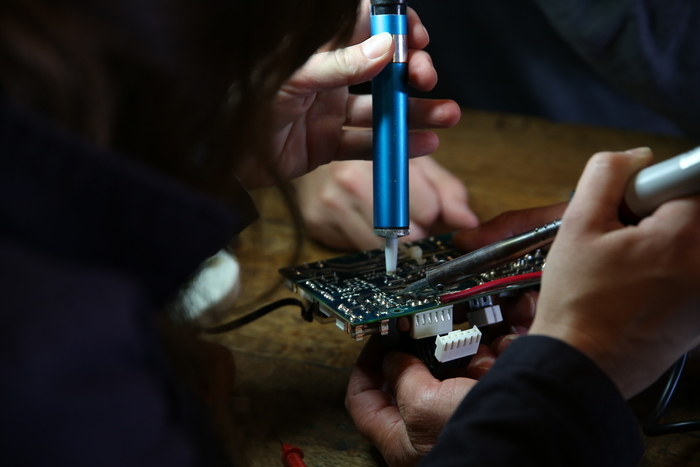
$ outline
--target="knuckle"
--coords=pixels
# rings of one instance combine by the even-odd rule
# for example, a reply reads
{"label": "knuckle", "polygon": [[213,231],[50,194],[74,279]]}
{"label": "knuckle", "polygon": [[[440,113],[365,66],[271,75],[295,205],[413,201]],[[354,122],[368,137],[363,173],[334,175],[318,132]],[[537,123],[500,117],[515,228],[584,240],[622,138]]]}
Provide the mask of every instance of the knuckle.
{"label": "knuckle", "polygon": [[351,76],[356,75],[359,69],[355,60],[353,60],[353,55],[352,51],[348,48],[342,48],[335,51],[332,55],[337,69],[341,71],[343,75]]}
{"label": "knuckle", "polygon": [[[641,239],[638,248],[648,260],[647,265],[647,272],[660,284],[668,284],[669,290],[689,280],[696,284],[700,276],[697,270],[697,265],[700,260],[700,233],[695,225],[687,224],[682,224],[666,230],[659,235],[651,235],[647,238]],[[634,249],[636,245],[630,245],[624,249],[629,251]]]}
{"label": "knuckle", "polygon": [[340,208],[342,204],[336,190],[328,188],[325,188],[320,191],[318,196],[319,202],[322,206],[326,208],[331,210],[335,210]]}
{"label": "knuckle", "polygon": [[461,201],[466,200],[468,196],[467,188],[462,181],[456,178],[452,177],[447,177],[441,181],[441,185],[446,192],[450,194],[450,196]]}
{"label": "knuckle", "polygon": [[306,217],[305,217],[304,221],[306,225],[307,229],[309,229],[313,231],[316,231],[320,229],[324,224],[323,220],[321,217],[314,215],[310,215]]}
{"label": "knuckle", "polygon": [[700,229],[693,223],[685,223],[675,229],[670,240],[671,244],[674,245],[674,249],[677,253],[679,260],[691,261],[695,265],[700,251]]}
{"label": "knuckle", "polygon": [[359,163],[348,163],[346,164],[339,164],[334,167],[332,172],[333,177],[341,188],[353,194],[358,194],[368,189],[372,189],[371,184],[362,182],[369,180],[367,173]]}
{"label": "knuckle", "polygon": [[623,153],[608,151],[594,153],[589,162],[595,167],[603,170],[618,169],[629,165],[629,156]]}
{"label": "knuckle", "polygon": [[436,208],[431,209],[411,211],[411,221],[415,223],[416,230],[424,229],[425,227],[429,226],[439,219],[441,212]]}

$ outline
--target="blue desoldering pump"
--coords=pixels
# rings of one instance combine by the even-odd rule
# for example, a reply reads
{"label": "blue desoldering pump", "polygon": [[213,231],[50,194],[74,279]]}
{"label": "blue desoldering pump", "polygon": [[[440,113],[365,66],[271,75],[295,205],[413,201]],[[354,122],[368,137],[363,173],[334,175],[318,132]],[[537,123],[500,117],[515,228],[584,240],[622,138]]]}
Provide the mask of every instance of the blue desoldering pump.
{"label": "blue desoldering pump", "polygon": [[395,274],[398,254],[398,237],[409,235],[408,174],[408,98],[407,29],[406,0],[371,0],[370,7],[371,34],[375,35],[386,32],[392,35],[395,47],[393,59],[372,81],[373,125],[373,167],[374,233],[385,238],[386,274]]}

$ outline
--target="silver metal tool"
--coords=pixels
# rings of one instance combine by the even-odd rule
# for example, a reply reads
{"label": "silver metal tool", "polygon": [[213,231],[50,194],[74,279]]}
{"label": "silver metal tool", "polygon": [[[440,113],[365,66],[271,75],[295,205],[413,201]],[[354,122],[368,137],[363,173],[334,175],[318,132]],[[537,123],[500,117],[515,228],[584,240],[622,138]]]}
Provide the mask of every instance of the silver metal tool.
{"label": "silver metal tool", "polygon": [[415,282],[404,289],[400,294],[416,294],[424,290],[429,289],[440,291],[446,286],[460,282],[476,274],[496,267],[552,242],[561,224],[561,219],[524,233],[502,240],[454,259],[427,271],[425,278]]}
{"label": "silver metal tool", "polygon": [[[629,181],[620,211],[620,217],[623,222],[633,223],[650,214],[663,203],[669,200],[700,193],[700,147],[675,157],[650,166],[640,171]],[[414,295],[425,290],[439,291],[446,286],[460,282],[471,276],[507,263],[533,250],[552,242],[562,221],[558,220],[528,232],[505,239],[442,264],[427,272],[425,278],[417,281],[404,289],[401,294]]]}

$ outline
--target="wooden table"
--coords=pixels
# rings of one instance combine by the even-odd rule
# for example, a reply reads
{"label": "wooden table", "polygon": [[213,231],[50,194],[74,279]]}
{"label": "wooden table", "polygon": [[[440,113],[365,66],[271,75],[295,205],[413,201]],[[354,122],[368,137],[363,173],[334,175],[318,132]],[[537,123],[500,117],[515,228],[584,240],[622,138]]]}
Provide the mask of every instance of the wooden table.
{"label": "wooden table", "polygon": [[[330,325],[303,322],[297,309],[286,307],[229,334],[218,336],[217,340],[230,348],[235,356],[237,371],[233,402],[234,415],[239,431],[238,451],[242,456],[241,466],[280,466],[280,441],[303,448],[308,466],[385,466],[378,452],[358,435],[344,407],[345,388],[352,366],[363,344]],[[694,146],[691,141],[656,135],[552,122],[529,117],[470,111],[465,111],[457,128],[440,132],[441,147],[433,156],[468,185],[471,206],[483,221],[504,211],[549,204],[567,199],[589,157],[600,150],[621,150],[641,146],[650,146],[659,159],[673,156]],[[294,231],[290,217],[273,189],[259,194],[262,219],[241,237],[240,254],[244,269],[244,289],[248,301],[257,298],[257,305],[293,294],[282,287],[271,293],[269,288],[279,282],[278,268],[289,264],[294,242]],[[694,433],[649,439],[643,467],[700,465],[700,438]],[[300,262],[321,260],[340,254],[305,240]],[[692,389],[686,392],[679,416],[686,416],[693,406],[700,407],[700,402]],[[697,371],[691,371],[684,381],[698,382]]]}

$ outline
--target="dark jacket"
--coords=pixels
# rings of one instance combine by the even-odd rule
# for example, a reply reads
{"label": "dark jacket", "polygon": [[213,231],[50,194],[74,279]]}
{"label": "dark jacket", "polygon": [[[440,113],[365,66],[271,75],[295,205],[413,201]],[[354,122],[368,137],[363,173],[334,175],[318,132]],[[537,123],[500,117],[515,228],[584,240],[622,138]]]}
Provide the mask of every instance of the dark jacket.
{"label": "dark jacket", "polygon": [[165,357],[160,336],[156,328],[156,316],[205,258],[216,253],[235,233],[243,229],[256,215],[248,196],[242,196],[236,208],[227,207],[125,157],[96,147],[11,103],[0,98],[0,406],[0,465],[133,466],[211,465],[222,458],[195,399],[178,383]]}
{"label": "dark jacket", "polygon": [[563,0],[411,0],[410,4],[417,11],[430,34],[431,41],[426,50],[430,52],[439,76],[437,86],[429,96],[456,99],[462,106],[480,109],[528,114],[556,120],[639,130],[676,135],[683,134],[700,141],[700,36],[700,3],[681,0],[617,0],[611,1]]}
{"label": "dark jacket", "polygon": [[643,452],[643,444],[638,423],[633,413],[609,378],[587,357],[575,349],[555,339],[542,336],[522,336],[515,340],[498,359],[492,368],[467,395],[441,435],[437,445],[420,466],[529,467],[633,467],[638,465]]}

